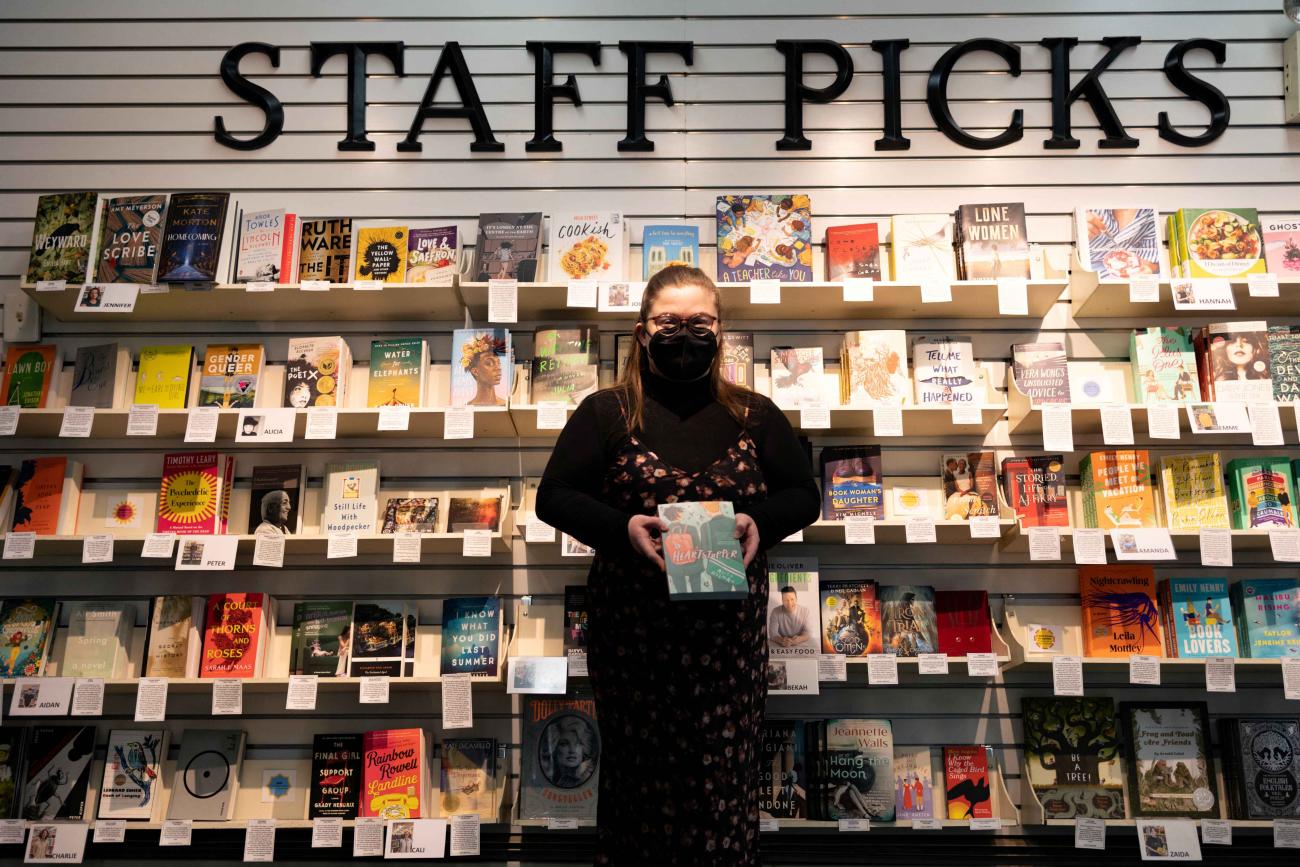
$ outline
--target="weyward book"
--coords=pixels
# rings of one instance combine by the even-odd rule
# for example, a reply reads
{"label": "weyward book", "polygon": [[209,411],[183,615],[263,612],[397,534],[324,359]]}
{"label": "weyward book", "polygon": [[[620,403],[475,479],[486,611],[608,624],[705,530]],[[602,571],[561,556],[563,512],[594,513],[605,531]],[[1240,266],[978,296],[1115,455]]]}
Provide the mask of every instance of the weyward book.
{"label": "weyward book", "polygon": [[881,448],[873,445],[855,446],[827,446],[822,449],[819,456],[823,495],[822,516],[825,521],[840,521],[851,515],[865,515],[881,521],[884,517],[883,476]]}
{"label": "weyward book", "polygon": [[597,723],[595,700],[584,697],[552,697],[524,695],[520,771],[521,779],[519,817],[523,819],[552,818],[595,819],[602,743]]}
{"label": "weyward book", "polygon": [[165,194],[119,197],[105,200],[102,208],[95,280],[104,283],[152,284],[156,271],[167,198]]}
{"label": "weyward book", "polygon": [[156,817],[162,789],[161,782],[162,766],[167,753],[167,732],[163,730],[112,730],[109,736],[99,796],[97,817],[103,819],[150,820]]}
{"label": "weyward book", "polygon": [[352,220],[347,217],[323,218],[302,221],[299,245],[298,281],[319,280],[335,283],[347,283],[349,279],[349,268],[352,246]]}
{"label": "weyward book", "polygon": [[283,406],[298,408],[317,406],[345,406],[352,365],[352,358],[349,346],[341,336],[328,337],[291,338],[288,343]]}
{"label": "weyward book", "polygon": [[1120,717],[1131,755],[1126,764],[1133,815],[1139,817],[1176,817],[1217,819],[1220,815],[1217,783],[1211,758],[1211,735],[1206,704],[1202,702],[1184,703],[1121,703]]}
{"label": "weyward book", "polygon": [[1166,655],[1172,658],[1237,657],[1236,629],[1227,580],[1218,578],[1168,579],[1160,582],[1158,589],[1159,606],[1161,611]]}
{"label": "weyward book", "polygon": [[1029,398],[1033,404],[1070,403],[1070,382],[1066,351],[1064,345],[1058,342],[1042,342],[1012,345],[1014,386]]}
{"label": "weyward book", "polygon": [[764,725],[763,738],[760,750],[759,799],[760,818],[808,818],[808,786],[811,779],[805,746],[804,723],[799,721],[766,721]]}
{"label": "weyward book", "polygon": [[335,817],[354,820],[359,814],[363,769],[363,734],[318,734],[313,737],[312,758],[312,785],[309,806],[309,818]]}
{"label": "weyward book", "polygon": [[196,193],[176,193],[171,196],[159,260],[157,278],[159,282],[209,282],[216,280],[229,198],[229,192],[200,192]]}
{"label": "weyward book", "polygon": [[293,630],[290,645],[290,659],[289,674],[294,675],[316,675],[322,677],[348,676],[349,654],[352,641],[353,602],[344,600],[307,600],[294,603]]}
{"label": "weyward book", "polygon": [[375,340],[371,344],[367,403],[368,407],[398,406],[419,407],[423,402],[429,361],[427,340],[416,337]]}
{"label": "weyward book", "polygon": [[820,586],[821,618],[821,652],[825,654],[837,654],[849,657],[862,657],[883,652],[880,602],[877,597],[878,589],[875,580],[824,580]]}
{"label": "weyward book", "polygon": [[642,228],[643,239],[642,254],[643,269],[642,280],[648,280],[657,273],[670,265],[679,265],[689,267],[699,267],[699,234],[698,227],[691,225],[647,225]]}
{"label": "weyward book", "polygon": [[424,799],[428,789],[429,773],[423,729],[395,729],[365,732],[363,743],[363,785],[359,815],[363,817],[376,817],[384,819],[411,819],[424,817],[429,812]]}
{"label": "weyward book", "polygon": [[457,226],[425,228],[410,228],[408,235],[407,270],[406,282],[445,286],[451,286],[458,269],[460,254],[460,241]]}
{"label": "weyward book", "polygon": [[823,787],[826,794],[826,818],[833,820],[855,818],[891,823],[895,818],[894,775],[893,763],[894,743],[890,721],[881,719],[830,719],[825,722],[824,751],[820,756],[824,778]]}
{"label": "weyward book", "polygon": [[239,345],[220,344],[207,346],[200,378],[197,406],[211,406],[223,409],[250,408],[255,407],[258,385],[264,362],[264,348],[261,344]]}
{"label": "weyward book", "polygon": [[56,345],[15,345],[11,344],[6,351],[3,391],[5,405],[32,409],[45,407],[53,378],[62,366],[62,358]]}
{"label": "weyward book", "polygon": [[66,820],[79,821],[87,818],[86,803],[95,745],[96,726],[50,725],[30,727],[25,749],[25,764],[21,789],[20,817],[28,821]]}
{"label": "weyward book", "polygon": [[851,278],[882,279],[879,228],[876,222],[841,226],[831,226],[826,229],[826,279],[830,282],[837,282]]}
{"label": "weyward book", "polygon": [[542,212],[516,212],[512,213],[483,213],[479,215],[477,241],[472,272],[474,282],[485,282],[492,279],[515,279],[521,282],[535,282],[539,277],[539,260],[541,248]]}
{"label": "weyward book", "polygon": [[33,227],[33,239],[25,282],[64,280],[70,283],[80,284],[86,279],[98,196],[94,191],[40,195]]}
{"label": "weyward book", "polygon": [[269,655],[275,619],[273,598],[261,593],[226,593],[209,595],[206,600],[203,651],[199,674],[200,678],[255,678],[262,675],[266,659]]}
{"label": "weyward book", "polygon": [[1021,702],[1025,734],[1025,758],[1031,786],[1047,818],[1125,818],[1120,756],[1121,749],[1114,704],[1112,698],[1028,697]]}
{"label": "weyward book", "polygon": [[932,587],[921,585],[890,585],[879,588],[882,617],[882,638],[885,653],[902,657],[915,657],[920,654],[937,652],[938,634],[934,591]]}
{"label": "weyward book", "polygon": [[762,279],[773,279],[785,282],[812,282],[811,205],[807,194],[785,195],[726,195],[717,197],[716,210],[717,252],[717,276],[719,282],[746,282]]}
{"label": "weyward book", "polygon": [[468,674],[475,678],[494,678],[499,675],[502,634],[501,600],[498,596],[455,597],[444,600],[439,675]]}
{"label": "weyward book", "polygon": [[156,405],[161,409],[181,409],[187,406],[190,378],[193,374],[194,350],[193,346],[172,345],[168,346],[146,346],[141,349],[136,379],[133,402],[137,404]]}
{"label": "weyward book", "polygon": [[407,226],[358,227],[354,244],[356,252],[353,271],[355,280],[395,283],[405,282],[408,250]]}
{"label": "weyward book", "polygon": [[1088,657],[1125,658],[1135,654],[1161,656],[1163,642],[1160,632],[1160,619],[1153,568],[1148,565],[1117,565],[1113,566],[1082,566],[1079,571],[1084,655]]}
{"label": "weyward book", "polygon": [[722,502],[684,502],[658,505],[658,516],[669,525],[662,535],[662,544],[667,573],[668,598],[676,600],[746,599],[750,591],[740,546],[735,536],[736,523],[732,503]]}
{"label": "weyward book", "polygon": [[262,281],[276,283],[292,283],[296,273],[295,256],[297,245],[297,216],[282,209],[242,213],[240,220],[240,227],[236,282]]}

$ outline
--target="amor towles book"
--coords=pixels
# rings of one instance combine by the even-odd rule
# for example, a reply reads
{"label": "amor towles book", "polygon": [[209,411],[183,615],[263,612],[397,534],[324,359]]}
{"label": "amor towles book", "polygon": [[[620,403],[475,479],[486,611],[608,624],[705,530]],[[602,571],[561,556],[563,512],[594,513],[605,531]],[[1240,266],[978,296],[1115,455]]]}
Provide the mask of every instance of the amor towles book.
{"label": "amor towles book", "polygon": [[731,502],[683,502],[658,505],[658,516],[669,525],[661,536],[667,575],[668,598],[677,600],[740,599],[747,598],[750,590],[739,542],[735,537],[735,515]]}
{"label": "amor towles book", "polygon": [[895,818],[895,803],[893,781],[893,735],[890,721],[871,719],[830,719],[825,724],[825,751],[821,758],[825,777],[826,810],[828,819],[860,818],[880,822],[892,822]]}
{"label": "amor towles book", "polygon": [[1120,757],[1121,745],[1113,699],[1106,697],[1026,697],[1022,702],[1025,737],[1025,757],[1031,786],[1047,818],[1125,818],[1125,809]]}
{"label": "amor towles book", "polygon": [[333,283],[347,283],[349,279],[349,268],[352,246],[352,220],[348,217],[322,218],[302,221],[299,243],[298,281],[321,280]]}
{"label": "amor towles book", "polygon": [[799,721],[769,721],[764,722],[763,738],[760,749],[759,810],[761,818],[808,818],[808,788],[810,777],[805,748],[804,723]]}
{"label": "amor towles book", "polygon": [[33,226],[33,238],[26,276],[26,283],[51,280],[62,280],[80,285],[86,278],[98,196],[94,191],[41,195],[39,199]]}
{"label": "amor towles book", "polygon": [[198,192],[194,193],[176,193],[171,196],[157,269],[159,282],[215,282],[230,195],[225,192]]}
{"label": "amor towles book", "polygon": [[594,699],[585,696],[555,697],[524,695],[521,746],[519,818],[524,819],[553,818],[595,819],[596,814],[600,761],[603,750]]}
{"label": "amor towles book", "polygon": [[103,201],[94,280],[103,283],[152,284],[155,275],[166,207],[167,195],[152,195],[117,197]]}
{"label": "amor towles book", "polygon": [[104,819],[149,820],[154,818],[162,789],[161,780],[164,759],[167,753],[167,732],[163,730],[112,730],[109,735],[98,804],[97,818]]}
{"label": "amor towles book", "polygon": [[297,216],[282,209],[244,212],[241,216],[236,277],[236,282],[262,281],[276,283],[288,283],[294,280],[294,258],[297,242]]}
{"label": "amor towles book", "polygon": [[717,257],[717,282],[746,282],[762,279],[773,279],[785,282],[812,282],[811,205],[807,194],[785,195],[719,195],[716,204]]}
{"label": "amor towles book", "polygon": [[318,734],[314,736],[312,750],[312,785],[309,806],[309,818],[334,817],[352,820],[358,816],[362,781],[363,734],[352,734]]}
{"label": "amor towles book", "polygon": [[444,600],[439,675],[468,674],[473,678],[494,678],[498,676],[500,661],[499,656],[502,639],[501,599],[495,596],[455,597]]}
{"label": "amor towles book", "polygon": [[1210,757],[1211,737],[1206,703],[1202,702],[1183,703],[1121,703],[1120,716],[1131,755],[1126,764],[1133,815],[1139,817],[1176,817],[1217,819],[1220,815],[1216,780]]}

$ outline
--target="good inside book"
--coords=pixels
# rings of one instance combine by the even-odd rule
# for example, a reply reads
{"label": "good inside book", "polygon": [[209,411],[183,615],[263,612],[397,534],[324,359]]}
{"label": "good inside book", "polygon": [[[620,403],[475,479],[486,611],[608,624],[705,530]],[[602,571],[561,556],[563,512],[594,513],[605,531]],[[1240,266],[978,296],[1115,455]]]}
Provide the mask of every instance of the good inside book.
{"label": "good inside book", "polygon": [[667,570],[668,594],[671,599],[743,599],[749,595],[749,585],[739,543],[735,537],[735,516],[731,502],[684,502],[658,505],[658,516],[669,525],[662,535],[663,554]]}

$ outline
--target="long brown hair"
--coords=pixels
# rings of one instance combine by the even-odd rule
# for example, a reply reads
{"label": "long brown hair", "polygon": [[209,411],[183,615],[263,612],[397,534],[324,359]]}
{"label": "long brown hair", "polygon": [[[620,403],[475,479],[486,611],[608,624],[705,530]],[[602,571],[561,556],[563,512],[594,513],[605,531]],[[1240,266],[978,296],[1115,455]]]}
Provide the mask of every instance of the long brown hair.
{"label": "long brown hair", "polygon": [[[669,287],[692,286],[704,289],[712,295],[717,311],[719,349],[712,362],[708,376],[714,397],[740,425],[745,426],[747,414],[747,390],[728,381],[722,376],[722,336],[726,325],[722,300],[716,284],[700,269],[682,265],[671,265],[654,274],[645,286],[637,321],[646,329],[649,312],[661,291]],[[629,434],[641,430],[643,425],[644,397],[641,368],[646,352],[634,333],[630,355],[619,380],[613,389],[619,392],[627,409],[626,416]]]}

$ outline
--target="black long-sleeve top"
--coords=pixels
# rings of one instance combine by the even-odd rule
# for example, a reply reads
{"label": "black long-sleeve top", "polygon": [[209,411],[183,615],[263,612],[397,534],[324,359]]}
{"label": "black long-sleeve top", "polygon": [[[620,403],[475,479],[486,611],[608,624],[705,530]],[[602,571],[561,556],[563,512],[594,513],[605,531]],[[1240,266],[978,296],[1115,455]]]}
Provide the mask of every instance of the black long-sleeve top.
{"label": "black long-sleeve top", "polygon": [[[603,553],[631,551],[627,528],[631,514],[606,504],[599,498],[607,469],[629,436],[617,394],[607,390],[587,397],[574,412],[559,437],[539,485],[535,508],[539,519]],[[643,427],[636,438],[668,463],[691,474],[707,468],[739,440],[741,426],[714,397],[707,378],[696,383],[676,383],[663,378],[642,367],[644,395]],[[759,533],[760,548],[764,550],[816,520],[820,513],[820,495],[809,460],[784,414],[766,397],[748,392],[749,409],[745,427],[757,447],[757,457],[768,491],[767,499],[739,510],[752,516]]]}

